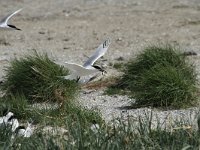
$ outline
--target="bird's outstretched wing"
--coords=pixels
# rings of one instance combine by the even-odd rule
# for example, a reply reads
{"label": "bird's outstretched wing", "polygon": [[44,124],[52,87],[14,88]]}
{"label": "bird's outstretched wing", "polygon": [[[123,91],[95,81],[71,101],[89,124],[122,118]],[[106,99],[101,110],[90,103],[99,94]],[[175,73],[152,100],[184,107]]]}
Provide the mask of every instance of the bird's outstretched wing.
{"label": "bird's outstretched wing", "polygon": [[27,124],[28,124],[24,134],[24,137],[30,137],[33,133],[33,128],[31,127],[32,125],[32,123],[27,122]]}
{"label": "bird's outstretched wing", "polygon": [[103,56],[106,52],[110,44],[110,39],[105,40],[99,47],[98,47],[93,55],[84,63],[83,67],[87,68],[92,66],[96,60]]}
{"label": "bird's outstretched wing", "polygon": [[80,65],[73,63],[64,62],[66,63],[66,67],[70,70],[71,74],[73,74],[79,77],[80,76],[85,76],[89,75],[93,73],[99,72],[99,70],[94,68],[86,68]]}
{"label": "bird's outstretched wing", "polygon": [[82,69],[82,66],[74,63],[65,62],[66,66],[69,70],[71,72],[77,72],[81,67]]}
{"label": "bird's outstretched wing", "polygon": [[10,14],[3,18],[0,22],[0,24],[7,24],[8,20],[13,16],[22,10],[23,9],[20,9],[16,11],[15,12]]}

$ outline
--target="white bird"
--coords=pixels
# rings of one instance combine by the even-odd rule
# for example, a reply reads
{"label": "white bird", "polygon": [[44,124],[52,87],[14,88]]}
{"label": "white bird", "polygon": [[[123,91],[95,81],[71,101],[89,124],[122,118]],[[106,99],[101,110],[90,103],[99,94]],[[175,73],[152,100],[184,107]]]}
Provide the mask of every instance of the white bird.
{"label": "white bird", "polygon": [[[20,136],[24,136],[25,132],[25,130],[26,130],[24,126],[18,126],[15,131],[15,135]],[[13,134],[12,138],[16,137],[14,136]]]}
{"label": "white bird", "polygon": [[101,57],[105,54],[110,44],[110,40],[108,39],[107,39],[98,47],[93,55],[82,65],[77,64],[73,63],[65,62],[66,63],[66,67],[69,69],[70,73],[70,75],[64,76],[64,79],[68,79],[70,80],[77,79],[77,81],[79,80],[81,76],[87,76],[93,74],[93,73],[102,72],[102,75],[105,71],[100,67],[93,64]]}
{"label": "white bird", "polygon": [[6,116],[0,117],[0,125],[5,124],[3,125],[7,125],[9,118],[11,118],[14,114],[12,112],[8,112]]}
{"label": "white bird", "polygon": [[90,128],[94,133],[98,133],[100,128],[99,123],[98,125],[94,119],[93,122],[93,123]]}
{"label": "white bird", "polygon": [[12,132],[13,132],[18,128],[19,124],[18,120],[16,119],[14,115],[13,116],[9,118],[7,124],[11,126],[12,128]]}
{"label": "white bird", "polygon": [[32,126],[31,128],[32,124],[28,122],[27,121],[28,125],[24,133],[24,137],[29,137],[33,134],[33,130]]}
{"label": "white bird", "polygon": [[26,137],[30,137],[33,133],[33,128],[31,128],[31,126],[32,124],[28,122],[26,123],[28,124],[26,129],[24,126],[18,126],[15,131],[15,134],[18,136]]}
{"label": "white bird", "polygon": [[23,9],[20,9],[16,11],[15,12],[10,14],[3,18],[0,22],[0,28],[13,29],[18,30],[22,30],[13,25],[8,24],[8,20],[13,16],[22,10]]}
{"label": "white bird", "polygon": [[89,128],[95,133],[98,133],[99,129],[100,129],[99,124],[91,124],[93,125]]}

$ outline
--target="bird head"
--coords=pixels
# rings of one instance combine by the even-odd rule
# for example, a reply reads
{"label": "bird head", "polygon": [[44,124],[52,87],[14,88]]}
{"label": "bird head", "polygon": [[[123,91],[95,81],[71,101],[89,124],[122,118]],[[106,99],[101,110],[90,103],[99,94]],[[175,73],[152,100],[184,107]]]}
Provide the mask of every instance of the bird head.
{"label": "bird head", "polygon": [[96,65],[93,65],[93,67],[103,73],[102,74],[102,75],[108,72],[105,71],[105,70],[100,67]]}
{"label": "bird head", "polygon": [[14,114],[12,112],[8,112],[6,116],[8,119],[12,117]]}

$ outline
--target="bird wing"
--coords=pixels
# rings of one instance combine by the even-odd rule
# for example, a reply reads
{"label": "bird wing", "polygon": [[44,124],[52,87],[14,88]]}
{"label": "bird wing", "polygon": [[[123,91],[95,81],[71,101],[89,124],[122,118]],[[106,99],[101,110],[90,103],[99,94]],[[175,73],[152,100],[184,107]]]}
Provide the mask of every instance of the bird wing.
{"label": "bird wing", "polygon": [[106,39],[96,50],[94,54],[84,63],[83,67],[87,68],[93,65],[96,60],[103,56],[106,52],[110,44],[110,39]]}
{"label": "bird wing", "polygon": [[32,124],[28,122],[28,125],[25,131],[24,136],[25,137],[30,137],[33,133],[33,129],[31,127]]}
{"label": "bird wing", "polygon": [[23,9],[20,9],[16,11],[15,12],[10,14],[3,18],[0,22],[0,24],[7,24],[8,20],[13,16],[22,10]]}
{"label": "bird wing", "polygon": [[80,68],[84,68],[82,66],[74,63],[65,62],[67,68],[72,72],[77,72]]}
{"label": "bird wing", "polygon": [[66,63],[66,67],[71,71],[73,75],[78,76],[84,76],[89,75],[93,73],[99,72],[100,71],[92,67],[88,68],[86,68],[80,65],[73,63],[64,62]]}

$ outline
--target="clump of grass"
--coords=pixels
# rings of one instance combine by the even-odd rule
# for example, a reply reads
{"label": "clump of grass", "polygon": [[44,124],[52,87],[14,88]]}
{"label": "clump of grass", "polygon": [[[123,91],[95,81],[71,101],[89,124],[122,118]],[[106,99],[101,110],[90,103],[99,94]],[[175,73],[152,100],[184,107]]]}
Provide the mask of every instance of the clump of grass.
{"label": "clump of grass", "polygon": [[176,108],[185,107],[189,106],[193,104],[197,101],[197,85],[196,87],[197,82],[195,70],[193,66],[187,61],[185,56],[181,54],[179,50],[169,45],[163,46],[152,46],[148,47],[139,55],[134,59],[130,60],[127,64],[125,64],[124,74],[120,80],[117,84],[111,87],[111,89],[121,89],[130,91],[130,95],[136,99],[136,105],[143,106],[153,106],[158,107],[162,106],[167,107],[172,107]]}
{"label": "clump of grass", "polygon": [[134,87],[134,96],[136,99],[136,105],[143,105],[157,107],[172,107],[176,108],[185,107],[189,106],[194,105],[197,100],[196,94],[197,90],[195,86],[195,82],[194,78],[191,78],[191,73],[193,73],[188,71],[190,70],[183,70],[186,68],[178,68],[171,66],[167,66],[157,65],[152,68],[148,70],[145,71],[142,75],[143,76],[138,77],[138,81],[136,81],[136,87]]}
{"label": "clump of grass", "polygon": [[18,93],[23,94],[29,101],[30,102],[40,102],[49,101],[53,102],[57,101],[58,102],[62,102],[65,100],[69,100],[74,98],[74,97],[77,93],[78,89],[78,85],[75,81],[71,81],[63,79],[59,76],[64,76],[68,74],[68,70],[67,70],[62,66],[60,66],[51,61],[47,55],[47,54],[43,55],[39,54],[35,51],[32,55],[29,55],[19,59],[15,59],[11,62],[10,66],[6,68],[6,74],[4,78],[4,82],[2,86],[1,85],[2,89],[6,91],[6,96],[12,95],[16,95]]}

